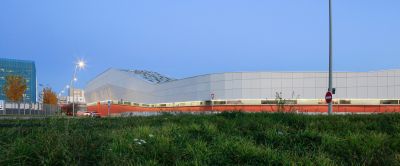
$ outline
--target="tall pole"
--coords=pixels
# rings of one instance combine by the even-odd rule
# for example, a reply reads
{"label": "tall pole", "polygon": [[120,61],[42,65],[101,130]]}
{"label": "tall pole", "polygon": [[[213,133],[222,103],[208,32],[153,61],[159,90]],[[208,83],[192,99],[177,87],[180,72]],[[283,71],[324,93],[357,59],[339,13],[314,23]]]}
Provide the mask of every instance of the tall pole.
{"label": "tall pole", "polygon": [[[329,0],[329,84],[328,91],[331,92],[332,92],[332,82],[333,84],[332,77],[332,44],[332,5],[331,0]],[[328,104],[328,114],[332,114],[333,109],[332,106],[332,102],[331,102],[329,103]]]}
{"label": "tall pole", "polygon": [[110,115],[110,110],[111,104],[111,100],[108,100],[107,105],[108,103],[108,118]]}
{"label": "tall pole", "polygon": [[70,95],[69,95],[71,98],[71,92],[72,94],[72,112],[74,117],[75,115],[75,111],[74,104],[75,106],[74,101],[74,93],[75,95],[74,91],[74,87],[73,87],[76,76],[77,68],[78,70],[78,65],[76,65],[75,68],[73,75],[73,77],[70,84]]}

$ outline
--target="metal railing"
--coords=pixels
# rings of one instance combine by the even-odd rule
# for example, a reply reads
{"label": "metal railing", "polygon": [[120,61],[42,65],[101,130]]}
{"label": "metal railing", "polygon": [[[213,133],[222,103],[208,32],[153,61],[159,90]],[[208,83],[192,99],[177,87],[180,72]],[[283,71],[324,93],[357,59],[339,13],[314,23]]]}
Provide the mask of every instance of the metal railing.
{"label": "metal railing", "polygon": [[37,103],[23,103],[5,102],[2,109],[0,109],[0,116],[2,115],[27,116],[50,116],[61,115],[61,110],[59,106],[57,105],[53,105]]}

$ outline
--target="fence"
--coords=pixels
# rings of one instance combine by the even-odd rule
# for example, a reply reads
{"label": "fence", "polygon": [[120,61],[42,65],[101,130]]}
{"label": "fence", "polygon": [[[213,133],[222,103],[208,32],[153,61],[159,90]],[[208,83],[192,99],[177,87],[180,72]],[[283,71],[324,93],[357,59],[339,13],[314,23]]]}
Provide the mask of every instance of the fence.
{"label": "fence", "polygon": [[29,115],[46,116],[52,116],[61,114],[61,110],[59,106],[57,105],[53,105],[37,103],[17,103],[8,102],[4,103],[3,108],[4,109],[0,110],[0,115],[26,115],[31,116]]}

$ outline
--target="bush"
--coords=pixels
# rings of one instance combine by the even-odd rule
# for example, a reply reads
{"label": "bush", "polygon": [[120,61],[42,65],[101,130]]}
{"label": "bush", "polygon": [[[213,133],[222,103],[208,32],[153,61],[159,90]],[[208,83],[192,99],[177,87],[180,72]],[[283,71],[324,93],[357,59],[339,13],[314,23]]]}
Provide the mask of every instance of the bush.
{"label": "bush", "polygon": [[376,115],[315,116],[278,113],[278,114],[233,112],[214,115],[166,115],[147,117],[113,118],[91,119],[93,118],[72,119],[18,120],[4,120],[0,122],[0,165],[400,165],[400,115],[396,114]]}

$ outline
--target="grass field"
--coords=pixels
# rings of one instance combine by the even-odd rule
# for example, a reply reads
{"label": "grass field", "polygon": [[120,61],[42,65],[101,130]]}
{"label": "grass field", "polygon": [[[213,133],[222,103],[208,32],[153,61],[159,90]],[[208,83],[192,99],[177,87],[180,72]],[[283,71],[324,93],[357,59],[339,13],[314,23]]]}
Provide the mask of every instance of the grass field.
{"label": "grass field", "polygon": [[150,117],[112,118],[93,119],[89,118],[74,119],[60,118],[53,118],[42,120],[0,120],[0,165],[145,165],[264,165],[268,164],[281,165],[388,165],[400,165],[400,114],[372,115],[315,116],[288,114],[273,114],[259,113],[255,114],[241,113],[224,113],[216,115],[166,115]]}

